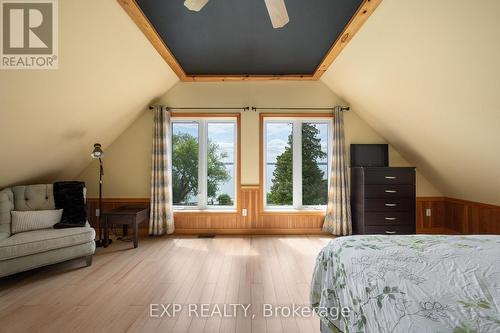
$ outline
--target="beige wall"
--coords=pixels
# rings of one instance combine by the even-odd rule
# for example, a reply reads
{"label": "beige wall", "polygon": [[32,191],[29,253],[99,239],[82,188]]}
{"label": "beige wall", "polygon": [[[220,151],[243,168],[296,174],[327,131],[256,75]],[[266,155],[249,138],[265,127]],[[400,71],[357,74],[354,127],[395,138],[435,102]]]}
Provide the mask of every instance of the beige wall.
{"label": "beige wall", "polygon": [[165,93],[178,79],[116,1],[88,0],[59,0],[59,68],[55,70],[0,70],[0,188],[14,184],[48,182],[60,179],[71,179],[79,174],[90,162],[90,152],[94,143],[99,141],[105,149],[136,119],[150,101]]}
{"label": "beige wall", "polygon": [[[160,99],[159,103],[171,106],[262,106],[270,107],[291,106],[296,107],[341,105],[346,104],[336,96],[322,82],[268,82],[252,83],[248,82],[236,83],[183,83],[179,82]],[[150,193],[151,139],[152,113],[146,110],[105,152],[105,176],[104,197],[149,197]],[[244,112],[241,117],[241,160],[242,185],[254,185],[259,183],[259,114],[254,112]],[[355,143],[385,143],[384,139],[358,117],[355,111],[345,112],[346,144]],[[78,177],[87,183],[90,198],[97,196],[97,165],[93,163]],[[417,191],[419,196],[437,196],[442,195],[418,172],[417,177]],[[399,153],[392,149],[390,153],[392,165],[397,166],[409,165]]]}
{"label": "beige wall", "polygon": [[446,196],[468,200],[500,205],[500,44],[499,40],[500,24],[500,0],[466,1],[442,0],[384,0],[373,14],[324,75],[322,79],[334,92],[348,101],[362,118],[419,168]]}

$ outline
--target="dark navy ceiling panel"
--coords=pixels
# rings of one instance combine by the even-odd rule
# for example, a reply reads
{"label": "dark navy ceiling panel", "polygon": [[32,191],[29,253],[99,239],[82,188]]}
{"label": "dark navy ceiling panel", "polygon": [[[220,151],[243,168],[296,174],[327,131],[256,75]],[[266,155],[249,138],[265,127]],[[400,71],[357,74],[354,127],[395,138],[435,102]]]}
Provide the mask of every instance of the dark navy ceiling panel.
{"label": "dark navy ceiling panel", "polygon": [[290,22],[281,29],[273,29],[264,0],[210,0],[200,12],[189,11],[184,5],[184,0],[137,0],[138,4],[188,75],[277,75],[296,74],[311,75],[361,4],[363,0],[285,0]]}

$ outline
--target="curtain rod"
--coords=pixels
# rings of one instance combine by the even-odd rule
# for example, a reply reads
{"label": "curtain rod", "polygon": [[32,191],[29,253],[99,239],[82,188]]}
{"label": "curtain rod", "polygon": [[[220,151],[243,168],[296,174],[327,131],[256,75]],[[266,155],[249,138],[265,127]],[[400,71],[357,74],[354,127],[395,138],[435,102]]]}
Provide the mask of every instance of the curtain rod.
{"label": "curtain rod", "polygon": [[[334,107],[251,107],[251,110],[315,110],[332,111],[336,108]],[[351,107],[347,106],[339,106],[341,107],[341,111],[349,111]]]}
{"label": "curtain rod", "polygon": [[[336,107],[263,107],[246,106],[242,107],[166,107],[170,110],[240,110],[244,112],[247,111],[252,111],[256,112],[258,110],[311,110],[320,111],[318,110],[327,111],[333,111]],[[351,107],[347,106],[341,106],[341,111],[349,111]],[[154,109],[154,105],[149,107],[150,110]]]}
{"label": "curtain rod", "polygon": [[[170,110],[239,110],[246,111],[250,110],[250,107],[246,106],[244,107],[166,107]],[[154,106],[149,106],[150,110],[154,109]]]}

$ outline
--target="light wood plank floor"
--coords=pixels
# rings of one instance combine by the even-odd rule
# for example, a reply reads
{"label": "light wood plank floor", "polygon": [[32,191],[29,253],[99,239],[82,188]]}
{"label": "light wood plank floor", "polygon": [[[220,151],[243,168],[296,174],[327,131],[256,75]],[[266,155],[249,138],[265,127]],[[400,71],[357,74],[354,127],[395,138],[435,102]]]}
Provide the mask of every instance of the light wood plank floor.
{"label": "light wood plank floor", "polygon": [[[201,239],[192,237],[162,238],[141,238],[138,249],[133,249],[131,243],[116,241],[106,249],[98,249],[92,267],[82,268],[83,260],[76,260],[31,271],[0,279],[0,332],[217,332],[302,332],[319,332],[319,318],[263,318],[262,313],[262,304],[266,303],[289,306],[293,304],[309,305],[309,288],[316,255],[331,238],[318,236],[218,236],[213,239]],[[252,304],[250,312],[256,317],[245,317],[241,314],[235,318],[197,318],[189,315],[187,310],[179,312],[175,317],[150,318],[150,303],[209,304]]]}

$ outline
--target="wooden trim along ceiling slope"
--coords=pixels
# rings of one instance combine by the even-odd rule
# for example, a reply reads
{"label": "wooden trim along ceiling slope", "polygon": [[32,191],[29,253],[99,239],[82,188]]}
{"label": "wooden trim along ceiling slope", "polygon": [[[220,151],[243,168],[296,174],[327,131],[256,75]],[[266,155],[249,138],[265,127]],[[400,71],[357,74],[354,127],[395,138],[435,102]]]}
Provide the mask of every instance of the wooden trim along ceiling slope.
{"label": "wooden trim along ceiling slope", "polygon": [[197,81],[201,82],[214,81],[257,81],[280,80],[318,80],[329,67],[361,27],[382,1],[383,0],[364,0],[339,37],[332,46],[312,75],[197,75],[188,75],[183,69],[173,54],[154,28],[151,23],[139,7],[135,0],[117,0],[118,2],[148,39],[166,62],[182,81]]}

